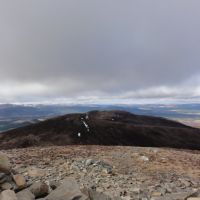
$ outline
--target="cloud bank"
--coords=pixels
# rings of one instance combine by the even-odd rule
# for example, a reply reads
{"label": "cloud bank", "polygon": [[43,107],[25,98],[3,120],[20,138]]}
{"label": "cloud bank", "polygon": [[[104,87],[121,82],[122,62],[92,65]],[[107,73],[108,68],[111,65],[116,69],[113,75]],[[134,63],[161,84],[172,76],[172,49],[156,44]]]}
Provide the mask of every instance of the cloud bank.
{"label": "cloud bank", "polygon": [[2,0],[0,9],[0,102],[32,102],[49,101],[59,99],[63,102],[131,102],[146,99],[147,103],[150,99],[163,100],[172,100],[176,101],[188,99],[196,101],[200,100],[200,25],[199,0],[190,1],[185,0],[169,1],[162,2],[158,0],[149,1],[138,0],[134,1],[128,0],[123,1],[119,0],[88,0],[82,1],[66,0],[50,0],[32,1],[20,0],[15,2],[10,0]]}

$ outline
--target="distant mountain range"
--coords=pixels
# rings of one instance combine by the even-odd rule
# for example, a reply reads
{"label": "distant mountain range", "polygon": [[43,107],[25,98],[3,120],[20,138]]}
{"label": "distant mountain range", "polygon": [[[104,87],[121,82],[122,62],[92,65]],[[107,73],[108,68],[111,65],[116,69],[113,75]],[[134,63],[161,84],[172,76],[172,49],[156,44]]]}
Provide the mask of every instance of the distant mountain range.
{"label": "distant mountain range", "polygon": [[62,116],[53,118],[37,123],[5,132],[0,134],[0,148],[16,148],[33,146],[58,145],[119,145],[138,146],[161,147],[183,148],[190,149],[200,149],[200,129],[190,127],[177,122],[159,117],[137,115],[124,111],[113,110],[115,111],[93,111],[85,113],[75,114],[69,114]]}
{"label": "distant mountain range", "polygon": [[191,126],[200,127],[200,104],[184,104],[164,105],[160,104],[156,105],[152,104],[146,105],[30,105],[32,104],[27,105],[5,104],[0,104],[0,132],[1,132],[35,123],[53,117],[70,113],[78,113],[87,112],[93,110],[122,110],[137,114],[144,115],[165,117],[166,118],[176,120]]}

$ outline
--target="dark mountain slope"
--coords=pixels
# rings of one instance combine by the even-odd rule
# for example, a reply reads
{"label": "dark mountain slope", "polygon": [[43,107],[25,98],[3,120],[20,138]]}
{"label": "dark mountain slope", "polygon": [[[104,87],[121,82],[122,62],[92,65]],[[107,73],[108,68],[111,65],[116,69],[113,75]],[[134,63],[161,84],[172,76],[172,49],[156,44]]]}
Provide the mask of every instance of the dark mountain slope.
{"label": "dark mountain slope", "polygon": [[65,145],[69,144],[98,145],[127,145],[161,147],[186,148],[189,149],[200,149],[200,130],[186,126],[180,123],[162,118],[136,115],[122,111],[94,111],[84,114],[71,114],[51,119],[35,124],[13,130],[0,134],[0,148],[12,148],[25,147],[37,145]]}

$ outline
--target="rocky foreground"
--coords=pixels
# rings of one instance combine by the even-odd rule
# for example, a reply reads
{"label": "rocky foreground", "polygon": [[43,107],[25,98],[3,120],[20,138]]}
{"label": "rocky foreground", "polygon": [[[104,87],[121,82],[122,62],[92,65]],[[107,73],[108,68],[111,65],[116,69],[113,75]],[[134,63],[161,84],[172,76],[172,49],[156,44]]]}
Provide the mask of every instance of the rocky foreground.
{"label": "rocky foreground", "polygon": [[200,200],[200,151],[193,151],[137,147],[118,147],[90,146],[52,146],[43,148],[39,147],[35,147],[24,149],[14,149],[1,151],[0,158],[0,200],[32,200],[36,199],[45,200],[121,200],[119,199],[131,200]]}

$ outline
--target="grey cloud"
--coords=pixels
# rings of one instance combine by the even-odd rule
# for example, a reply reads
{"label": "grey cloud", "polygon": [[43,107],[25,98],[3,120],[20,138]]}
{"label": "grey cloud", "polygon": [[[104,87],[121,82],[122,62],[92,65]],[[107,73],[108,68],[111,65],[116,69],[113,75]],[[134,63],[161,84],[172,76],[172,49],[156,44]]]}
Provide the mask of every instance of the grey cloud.
{"label": "grey cloud", "polygon": [[[103,0],[99,1],[95,0],[76,1],[72,0],[50,0],[32,1],[21,0],[17,1],[3,0],[0,7],[0,86],[1,99],[14,101],[12,100],[29,96],[33,98],[70,98],[82,96],[95,96],[100,99],[104,96],[109,97],[123,98],[127,94],[135,94],[128,98],[160,98],[166,95],[171,98],[179,96],[184,99],[184,94],[179,94],[185,87],[189,81],[187,88],[195,92],[198,85],[193,79],[193,75],[200,76],[200,24],[199,1],[175,0],[164,1],[156,0],[150,1],[138,0],[134,1],[130,0]],[[166,93],[158,88],[168,88]],[[15,88],[11,88],[14,83]]]}

